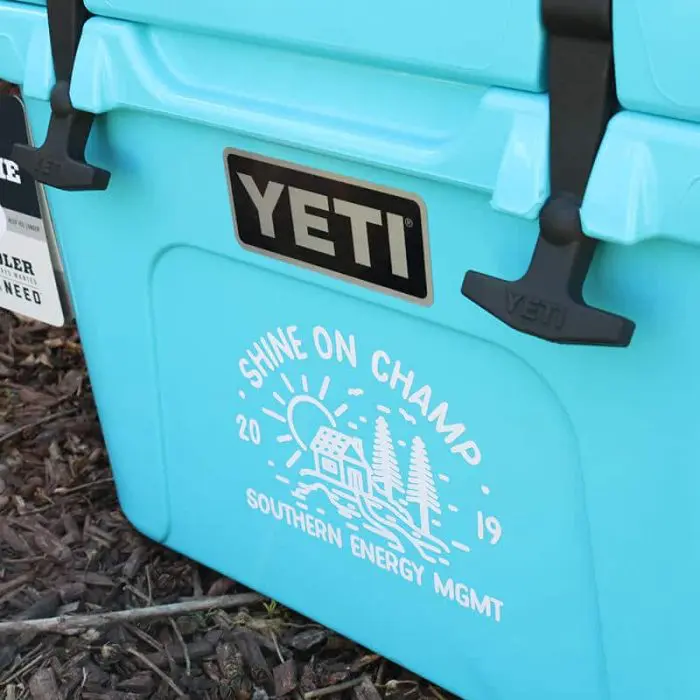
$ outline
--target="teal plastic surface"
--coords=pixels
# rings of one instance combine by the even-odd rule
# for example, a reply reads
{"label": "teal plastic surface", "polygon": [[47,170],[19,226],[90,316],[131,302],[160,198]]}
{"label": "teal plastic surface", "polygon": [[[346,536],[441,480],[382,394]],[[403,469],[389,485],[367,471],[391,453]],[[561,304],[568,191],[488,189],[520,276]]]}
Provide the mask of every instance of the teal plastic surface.
{"label": "teal plastic surface", "polygon": [[613,3],[616,74],[620,99],[627,108],[652,114],[696,121],[700,120],[700,94],[697,77],[700,72],[700,4],[695,0],[617,0]]}
{"label": "teal plastic surface", "polygon": [[[602,240],[586,288],[586,301],[636,320],[638,332],[627,350],[557,346],[514,332],[463,298],[459,287],[468,268],[513,280],[526,270],[537,235],[537,214],[547,195],[547,98],[254,43],[194,36],[96,18],[88,22],[75,69],[72,97],[76,107],[100,114],[87,151],[90,161],[113,172],[107,192],[48,192],[119,496],[127,517],[145,533],[378,651],[469,700],[683,700],[700,694],[697,664],[700,603],[694,594],[700,562],[694,534],[700,529],[696,404],[700,389],[696,358],[700,332],[693,313],[700,290],[700,229],[693,225],[700,202],[700,127],[623,112],[610,124],[582,211],[586,231]],[[426,204],[434,303],[426,307],[242,249],[235,236],[223,156],[228,147],[413,194]],[[36,141],[41,141],[48,122],[46,48],[27,53],[24,89]],[[21,33],[23,11],[0,3],[0,27]]]}
{"label": "teal plastic surface", "polygon": [[323,0],[200,0],[195,3],[169,0],[86,0],[87,7],[98,15],[234,38],[255,44],[286,47],[341,60],[345,59],[395,67],[456,80],[539,91],[542,83],[541,69],[543,34],[540,24],[540,0],[435,0],[429,3],[406,3],[399,0],[338,2]]}
{"label": "teal plastic surface", "polygon": [[43,69],[38,69],[39,59],[34,61],[34,71],[40,83],[44,84],[52,80],[53,70],[47,44],[48,38],[45,11],[28,5],[14,5],[2,1],[0,8],[3,17],[7,17],[7,21],[0,23],[0,79],[16,84],[25,85],[33,79],[25,75],[28,55],[40,54],[45,58]]}

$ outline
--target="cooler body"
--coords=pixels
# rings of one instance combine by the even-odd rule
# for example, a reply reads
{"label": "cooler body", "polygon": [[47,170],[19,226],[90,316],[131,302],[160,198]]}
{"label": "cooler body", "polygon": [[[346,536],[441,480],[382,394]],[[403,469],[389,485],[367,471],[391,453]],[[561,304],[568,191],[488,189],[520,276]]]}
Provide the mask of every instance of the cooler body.
{"label": "cooler body", "polygon": [[[692,542],[700,524],[693,498],[698,486],[695,404],[700,391],[695,349],[700,339],[691,311],[700,292],[698,235],[692,224],[700,202],[700,128],[624,111],[611,122],[593,170],[582,212],[585,233],[601,241],[584,289],[587,302],[633,319],[637,328],[629,348],[560,345],[515,331],[466,299],[460,288],[469,269],[513,281],[527,270],[539,232],[537,216],[548,195],[548,96],[486,86],[457,72],[408,71],[397,63],[302,51],[290,44],[190,33],[178,28],[94,17],[84,29],[71,87],[75,107],[98,115],[89,143],[87,159],[112,173],[105,192],[47,190],[121,503],[127,516],[143,533],[292,607],[471,700],[683,700],[700,692],[695,666],[700,605],[692,594],[700,563]],[[47,131],[52,77],[43,13],[33,9],[33,46],[19,75],[36,141]],[[0,3],[0,25],[21,27],[26,10]],[[547,313],[535,302],[510,299],[522,315]]]}

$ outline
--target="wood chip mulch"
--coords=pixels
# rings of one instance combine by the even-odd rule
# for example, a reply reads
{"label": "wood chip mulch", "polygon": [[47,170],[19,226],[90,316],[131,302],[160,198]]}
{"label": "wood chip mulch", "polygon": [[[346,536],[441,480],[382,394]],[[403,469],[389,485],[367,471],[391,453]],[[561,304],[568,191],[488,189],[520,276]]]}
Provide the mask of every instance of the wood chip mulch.
{"label": "wood chip mulch", "polygon": [[[270,698],[348,700],[442,700],[453,696],[323,627],[271,601],[258,598],[242,586],[139,535],[120,512],[77,332],[73,325],[57,330],[0,311],[0,626],[11,622],[17,630],[0,634],[0,700],[136,700],[142,698],[182,698],[264,700]],[[63,614],[69,621],[84,619],[75,629],[40,627]],[[202,610],[201,599],[217,601],[215,609]],[[127,615],[116,620],[99,618],[114,612]],[[178,604],[175,615],[158,606]],[[186,606],[199,603],[200,610],[188,611]],[[248,604],[239,605],[240,595],[247,595]],[[135,613],[149,619],[127,617]]]}

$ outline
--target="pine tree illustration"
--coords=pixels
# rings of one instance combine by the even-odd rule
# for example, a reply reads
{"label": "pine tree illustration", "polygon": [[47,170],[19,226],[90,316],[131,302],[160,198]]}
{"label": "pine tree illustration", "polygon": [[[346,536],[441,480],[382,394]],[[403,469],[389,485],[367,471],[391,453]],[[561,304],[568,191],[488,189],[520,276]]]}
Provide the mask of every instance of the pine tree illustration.
{"label": "pine tree illustration", "polygon": [[382,415],[375,420],[375,427],[372,464],[372,470],[376,484],[380,486],[386,496],[390,501],[394,500],[393,491],[404,493],[404,489],[393,442],[388,423]]}
{"label": "pine tree illustration", "polygon": [[420,510],[420,526],[423,533],[430,534],[430,511],[440,516],[441,510],[438,497],[425,443],[420,437],[416,437],[412,440],[411,447],[407,494],[407,501],[418,505]]}

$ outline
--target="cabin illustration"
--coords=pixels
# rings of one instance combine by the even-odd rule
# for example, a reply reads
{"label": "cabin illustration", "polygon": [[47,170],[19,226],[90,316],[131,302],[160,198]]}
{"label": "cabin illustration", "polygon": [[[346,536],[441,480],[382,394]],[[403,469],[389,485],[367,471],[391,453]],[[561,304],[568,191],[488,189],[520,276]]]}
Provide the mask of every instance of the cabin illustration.
{"label": "cabin illustration", "polygon": [[360,438],[348,436],[328,427],[321,427],[316,434],[310,445],[310,449],[313,454],[316,473],[323,478],[334,482],[356,493],[364,493],[371,494],[372,486],[372,480],[370,468],[364,456],[363,444]]}

